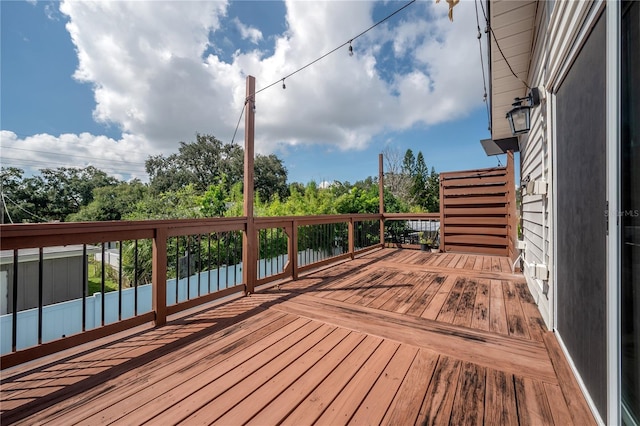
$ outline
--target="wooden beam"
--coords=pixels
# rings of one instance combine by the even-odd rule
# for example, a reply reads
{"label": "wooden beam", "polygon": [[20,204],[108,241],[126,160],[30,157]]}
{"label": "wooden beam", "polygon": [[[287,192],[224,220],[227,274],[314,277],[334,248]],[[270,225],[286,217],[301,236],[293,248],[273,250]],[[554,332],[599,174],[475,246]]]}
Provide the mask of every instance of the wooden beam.
{"label": "wooden beam", "polygon": [[250,294],[254,292],[257,270],[256,263],[257,259],[257,238],[255,230],[253,204],[254,206],[254,148],[255,114],[254,110],[255,104],[255,77],[247,75],[246,84],[245,123],[245,134],[243,195],[244,195],[243,215],[248,219],[243,236],[243,281],[246,287],[245,294]]}

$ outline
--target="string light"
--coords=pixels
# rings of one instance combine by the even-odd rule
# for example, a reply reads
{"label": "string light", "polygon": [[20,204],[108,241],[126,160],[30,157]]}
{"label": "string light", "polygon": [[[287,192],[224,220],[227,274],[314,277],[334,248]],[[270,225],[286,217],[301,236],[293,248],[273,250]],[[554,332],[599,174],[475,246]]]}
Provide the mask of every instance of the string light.
{"label": "string light", "polygon": [[256,95],[261,92],[270,88],[279,83],[285,79],[290,77],[307,68],[347,45],[350,45],[353,41],[362,36],[374,28],[388,20],[408,7],[418,0],[410,0],[404,5],[363,31],[354,37],[338,46],[332,50],[326,53],[309,63],[303,66],[280,79],[256,91],[253,95]]}
{"label": "string light", "polygon": [[[349,55],[353,56],[353,48],[351,44],[353,41],[362,36],[374,28],[396,15],[417,1],[418,0],[410,0],[404,5],[371,26],[354,37],[312,61],[280,79],[258,90],[249,96],[254,96],[261,92],[270,88],[282,81],[282,88],[286,90],[285,79],[294,75],[330,55],[348,44],[349,46]],[[233,143],[236,135],[249,97],[247,97],[241,111],[240,116],[233,134],[231,143]],[[254,105],[254,112],[255,110],[255,103]]]}

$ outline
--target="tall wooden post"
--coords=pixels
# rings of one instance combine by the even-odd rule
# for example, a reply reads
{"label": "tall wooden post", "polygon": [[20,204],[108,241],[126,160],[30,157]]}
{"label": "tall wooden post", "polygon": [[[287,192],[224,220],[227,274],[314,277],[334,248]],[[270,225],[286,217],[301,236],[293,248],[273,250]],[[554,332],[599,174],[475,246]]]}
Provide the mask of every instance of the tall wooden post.
{"label": "tall wooden post", "polygon": [[379,155],[379,212],[381,216],[380,219],[380,243],[383,248],[385,243],[384,234],[384,218],[383,216],[385,211],[384,206],[384,176],[383,159],[383,155],[381,152]]}
{"label": "tall wooden post", "polygon": [[254,148],[255,114],[254,110],[255,102],[255,77],[247,75],[246,84],[245,125],[244,171],[244,177],[243,184],[244,206],[243,213],[247,221],[245,231],[243,235],[243,280],[245,284],[245,294],[250,294],[254,292],[255,285],[257,277],[257,246],[254,219]]}

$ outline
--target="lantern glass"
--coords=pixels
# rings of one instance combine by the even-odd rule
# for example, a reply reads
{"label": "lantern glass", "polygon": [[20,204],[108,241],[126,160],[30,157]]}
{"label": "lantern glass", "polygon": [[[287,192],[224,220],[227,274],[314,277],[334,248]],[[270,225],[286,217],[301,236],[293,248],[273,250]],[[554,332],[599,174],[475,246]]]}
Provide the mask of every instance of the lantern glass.
{"label": "lantern glass", "polygon": [[530,106],[515,106],[512,110],[508,112],[506,117],[509,122],[512,134],[517,135],[529,132],[530,130]]}

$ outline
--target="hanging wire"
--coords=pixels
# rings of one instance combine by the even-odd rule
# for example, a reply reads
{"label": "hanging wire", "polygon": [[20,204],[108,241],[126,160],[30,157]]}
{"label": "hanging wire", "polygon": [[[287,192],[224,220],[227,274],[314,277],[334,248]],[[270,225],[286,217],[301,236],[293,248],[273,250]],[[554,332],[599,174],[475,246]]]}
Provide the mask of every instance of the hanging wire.
{"label": "hanging wire", "polygon": [[12,224],[14,223],[10,215],[6,202],[4,193],[0,193],[0,195],[1,195],[4,208],[5,211],[9,220]]}
{"label": "hanging wire", "polygon": [[514,71],[503,52],[499,44],[491,26],[482,2],[480,3],[483,13],[487,27],[493,37],[493,40],[501,55],[508,67],[513,76],[519,80],[524,84],[526,88],[530,90],[531,88],[523,79],[516,75]]}
{"label": "hanging wire", "polygon": [[4,205],[5,205],[5,209],[9,218],[13,224],[13,222],[10,217],[6,206],[6,201],[7,199],[11,202],[19,209],[33,217],[40,220],[44,222],[48,222],[48,219],[46,219],[35,214],[27,210],[22,207],[16,202],[6,195],[7,194],[1,193],[2,197]]}
{"label": "hanging wire", "polygon": [[349,54],[353,55],[353,49],[351,45],[352,42],[405,9],[417,1],[418,0],[412,0],[407,3],[371,26],[354,37],[345,42],[314,60],[289,74],[260,89],[253,94],[247,97],[241,111],[240,116],[233,135],[231,143],[234,142],[247,102],[253,97],[259,93],[268,89],[282,82],[282,88],[286,89],[284,81],[285,79],[290,77],[318,62],[333,53],[345,46],[349,44]]}
{"label": "hanging wire", "polygon": [[475,0],[475,7],[477,26],[477,36],[479,47],[481,64],[483,83],[484,90],[483,101],[484,101],[487,115],[488,125],[488,130],[491,131],[491,117],[488,103],[485,69],[483,57],[481,36],[481,31],[479,23],[478,0]]}
{"label": "hanging wire", "polygon": [[392,17],[411,5],[418,0],[412,0],[410,1],[381,20],[375,23],[371,26],[354,37],[346,41],[335,48],[296,70],[287,75],[264,87],[256,91],[254,95],[259,93],[279,83],[285,79],[290,77],[305,69],[321,60],[345,46],[350,44],[353,41],[362,36],[374,28],[383,23]]}
{"label": "hanging wire", "polygon": [[242,108],[237,124],[235,128],[231,142],[231,144],[233,144],[239,127],[241,121],[247,104],[249,100],[245,100],[245,102]]}

